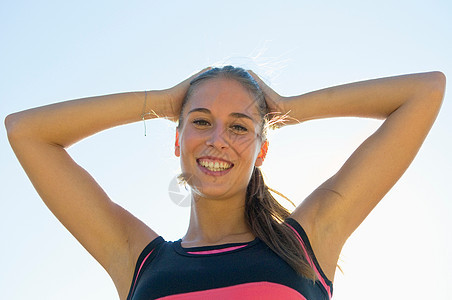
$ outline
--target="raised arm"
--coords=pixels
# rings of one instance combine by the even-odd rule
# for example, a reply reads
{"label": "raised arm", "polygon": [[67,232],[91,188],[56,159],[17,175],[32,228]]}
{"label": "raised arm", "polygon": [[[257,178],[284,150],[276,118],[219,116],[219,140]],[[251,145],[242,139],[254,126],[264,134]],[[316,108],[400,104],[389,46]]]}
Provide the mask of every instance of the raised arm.
{"label": "raised arm", "polygon": [[269,103],[273,110],[289,114],[288,122],[292,124],[309,120],[323,118],[348,116],[376,118],[385,120],[378,130],[362,143],[344,164],[338,172],[325,182],[297,207],[292,216],[302,224],[308,232],[318,259],[327,276],[333,280],[337,261],[343,245],[347,239],[397,181],[409,166],[420,148],[438,113],[442,102],[445,86],[445,75],[439,72],[431,72],[371,80],[333,87],[293,97],[281,97],[261,81]]}
{"label": "raised arm", "polygon": [[[59,103],[11,114],[5,120],[9,141],[17,157],[37,191],[47,206],[60,221],[107,271],[112,278],[119,292],[121,299],[125,299],[133,273],[137,257],[146,244],[158,235],[127,211],[110,200],[108,196],[89,174],[72,160],[65,149],[76,142],[99,131],[119,125],[141,120],[143,115],[147,118],[159,116],[175,119],[178,115],[178,109],[189,85],[190,78],[170,89],[161,91],[134,92],[87,98]],[[147,104],[145,108],[145,94]]]}

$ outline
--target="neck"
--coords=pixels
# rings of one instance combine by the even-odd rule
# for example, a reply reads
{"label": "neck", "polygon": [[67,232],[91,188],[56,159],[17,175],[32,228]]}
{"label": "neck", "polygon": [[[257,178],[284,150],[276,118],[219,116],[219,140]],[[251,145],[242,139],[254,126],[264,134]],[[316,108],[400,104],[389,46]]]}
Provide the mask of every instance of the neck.
{"label": "neck", "polygon": [[194,196],[191,208],[190,222],[188,230],[182,241],[183,245],[187,247],[203,246],[239,242],[247,242],[255,238],[251,232],[245,220],[245,195],[228,199],[214,200],[203,198],[198,196]]}

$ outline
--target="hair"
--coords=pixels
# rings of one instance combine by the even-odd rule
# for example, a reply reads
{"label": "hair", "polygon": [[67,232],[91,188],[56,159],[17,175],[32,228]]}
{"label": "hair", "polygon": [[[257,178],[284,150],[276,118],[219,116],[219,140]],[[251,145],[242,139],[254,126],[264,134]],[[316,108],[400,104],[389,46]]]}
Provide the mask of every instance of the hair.
{"label": "hair", "polygon": [[[284,223],[284,220],[290,216],[290,211],[280,204],[269,191],[282,195],[271,189],[265,183],[261,171],[258,167],[254,167],[250,181],[247,187],[245,206],[245,219],[252,233],[266,244],[273,251],[287,263],[299,274],[313,281],[317,279],[316,273],[308,262],[308,258],[305,255],[299,240],[291,228]],[[247,71],[242,68],[230,66],[226,66],[221,68],[214,68],[202,73],[196,77],[190,82],[190,86],[183,101],[179,118],[178,129],[183,123],[183,113],[185,105],[195,89],[203,82],[210,79],[219,78],[231,79],[240,83],[253,96],[262,121],[261,131],[259,135],[262,141],[266,140],[267,125],[273,123],[270,116],[263,92],[256,81]],[[285,198],[293,204],[290,200],[283,196]]]}

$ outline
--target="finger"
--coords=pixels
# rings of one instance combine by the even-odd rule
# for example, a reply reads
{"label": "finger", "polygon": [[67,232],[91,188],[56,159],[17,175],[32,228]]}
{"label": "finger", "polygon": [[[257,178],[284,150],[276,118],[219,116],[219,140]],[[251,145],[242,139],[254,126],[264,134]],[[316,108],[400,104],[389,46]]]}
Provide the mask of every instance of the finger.
{"label": "finger", "polygon": [[264,92],[265,93],[272,93],[273,91],[258,75],[251,70],[246,71],[255,79],[259,86]]}
{"label": "finger", "polygon": [[259,86],[261,81],[262,83],[262,81],[258,75],[251,70],[247,70],[247,72],[258,82]]}
{"label": "finger", "polygon": [[203,73],[212,69],[212,67],[208,66],[210,67],[207,67],[203,69],[200,71],[193,73],[195,74],[190,75],[189,79],[192,79]]}

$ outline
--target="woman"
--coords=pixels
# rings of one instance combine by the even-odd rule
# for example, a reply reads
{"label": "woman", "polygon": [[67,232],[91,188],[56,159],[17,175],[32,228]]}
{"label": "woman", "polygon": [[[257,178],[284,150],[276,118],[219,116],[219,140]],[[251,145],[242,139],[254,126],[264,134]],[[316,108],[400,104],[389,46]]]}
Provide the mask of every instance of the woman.
{"label": "woman", "polygon": [[[325,89],[294,97],[282,97],[251,72],[229,66],[223,68],[207,69],[167,90],[109,95],[64,102],[11,114],[5,121],[10,142],[18,158],[41,197],[56,216],[106,270],[114,282],[121,299],[293,299],[330,299],[332,294],[332,282],[341,249],[347,239],[400,177],[412,161],[433,123],[440,108],[445,89],[445,76],[439,72],[423,73],[358,82]],[[150,228],[121,207],[112,202],[90,175],[75,163],[64,149],[88,136],[111,127],[159,116],[179,121],[174,152],[181,159],[182,177],[192,188],[192,201],[189,227],[185,236],[177,242],[167,242]],[[340,170],[315,190],[291,214],[277,203],[262,180],[259,168],[264,161],[268,145],[264,134],[268,125],[284,126],[314,119],[351,116],[385,119],[384,124],[353,153]]]}

